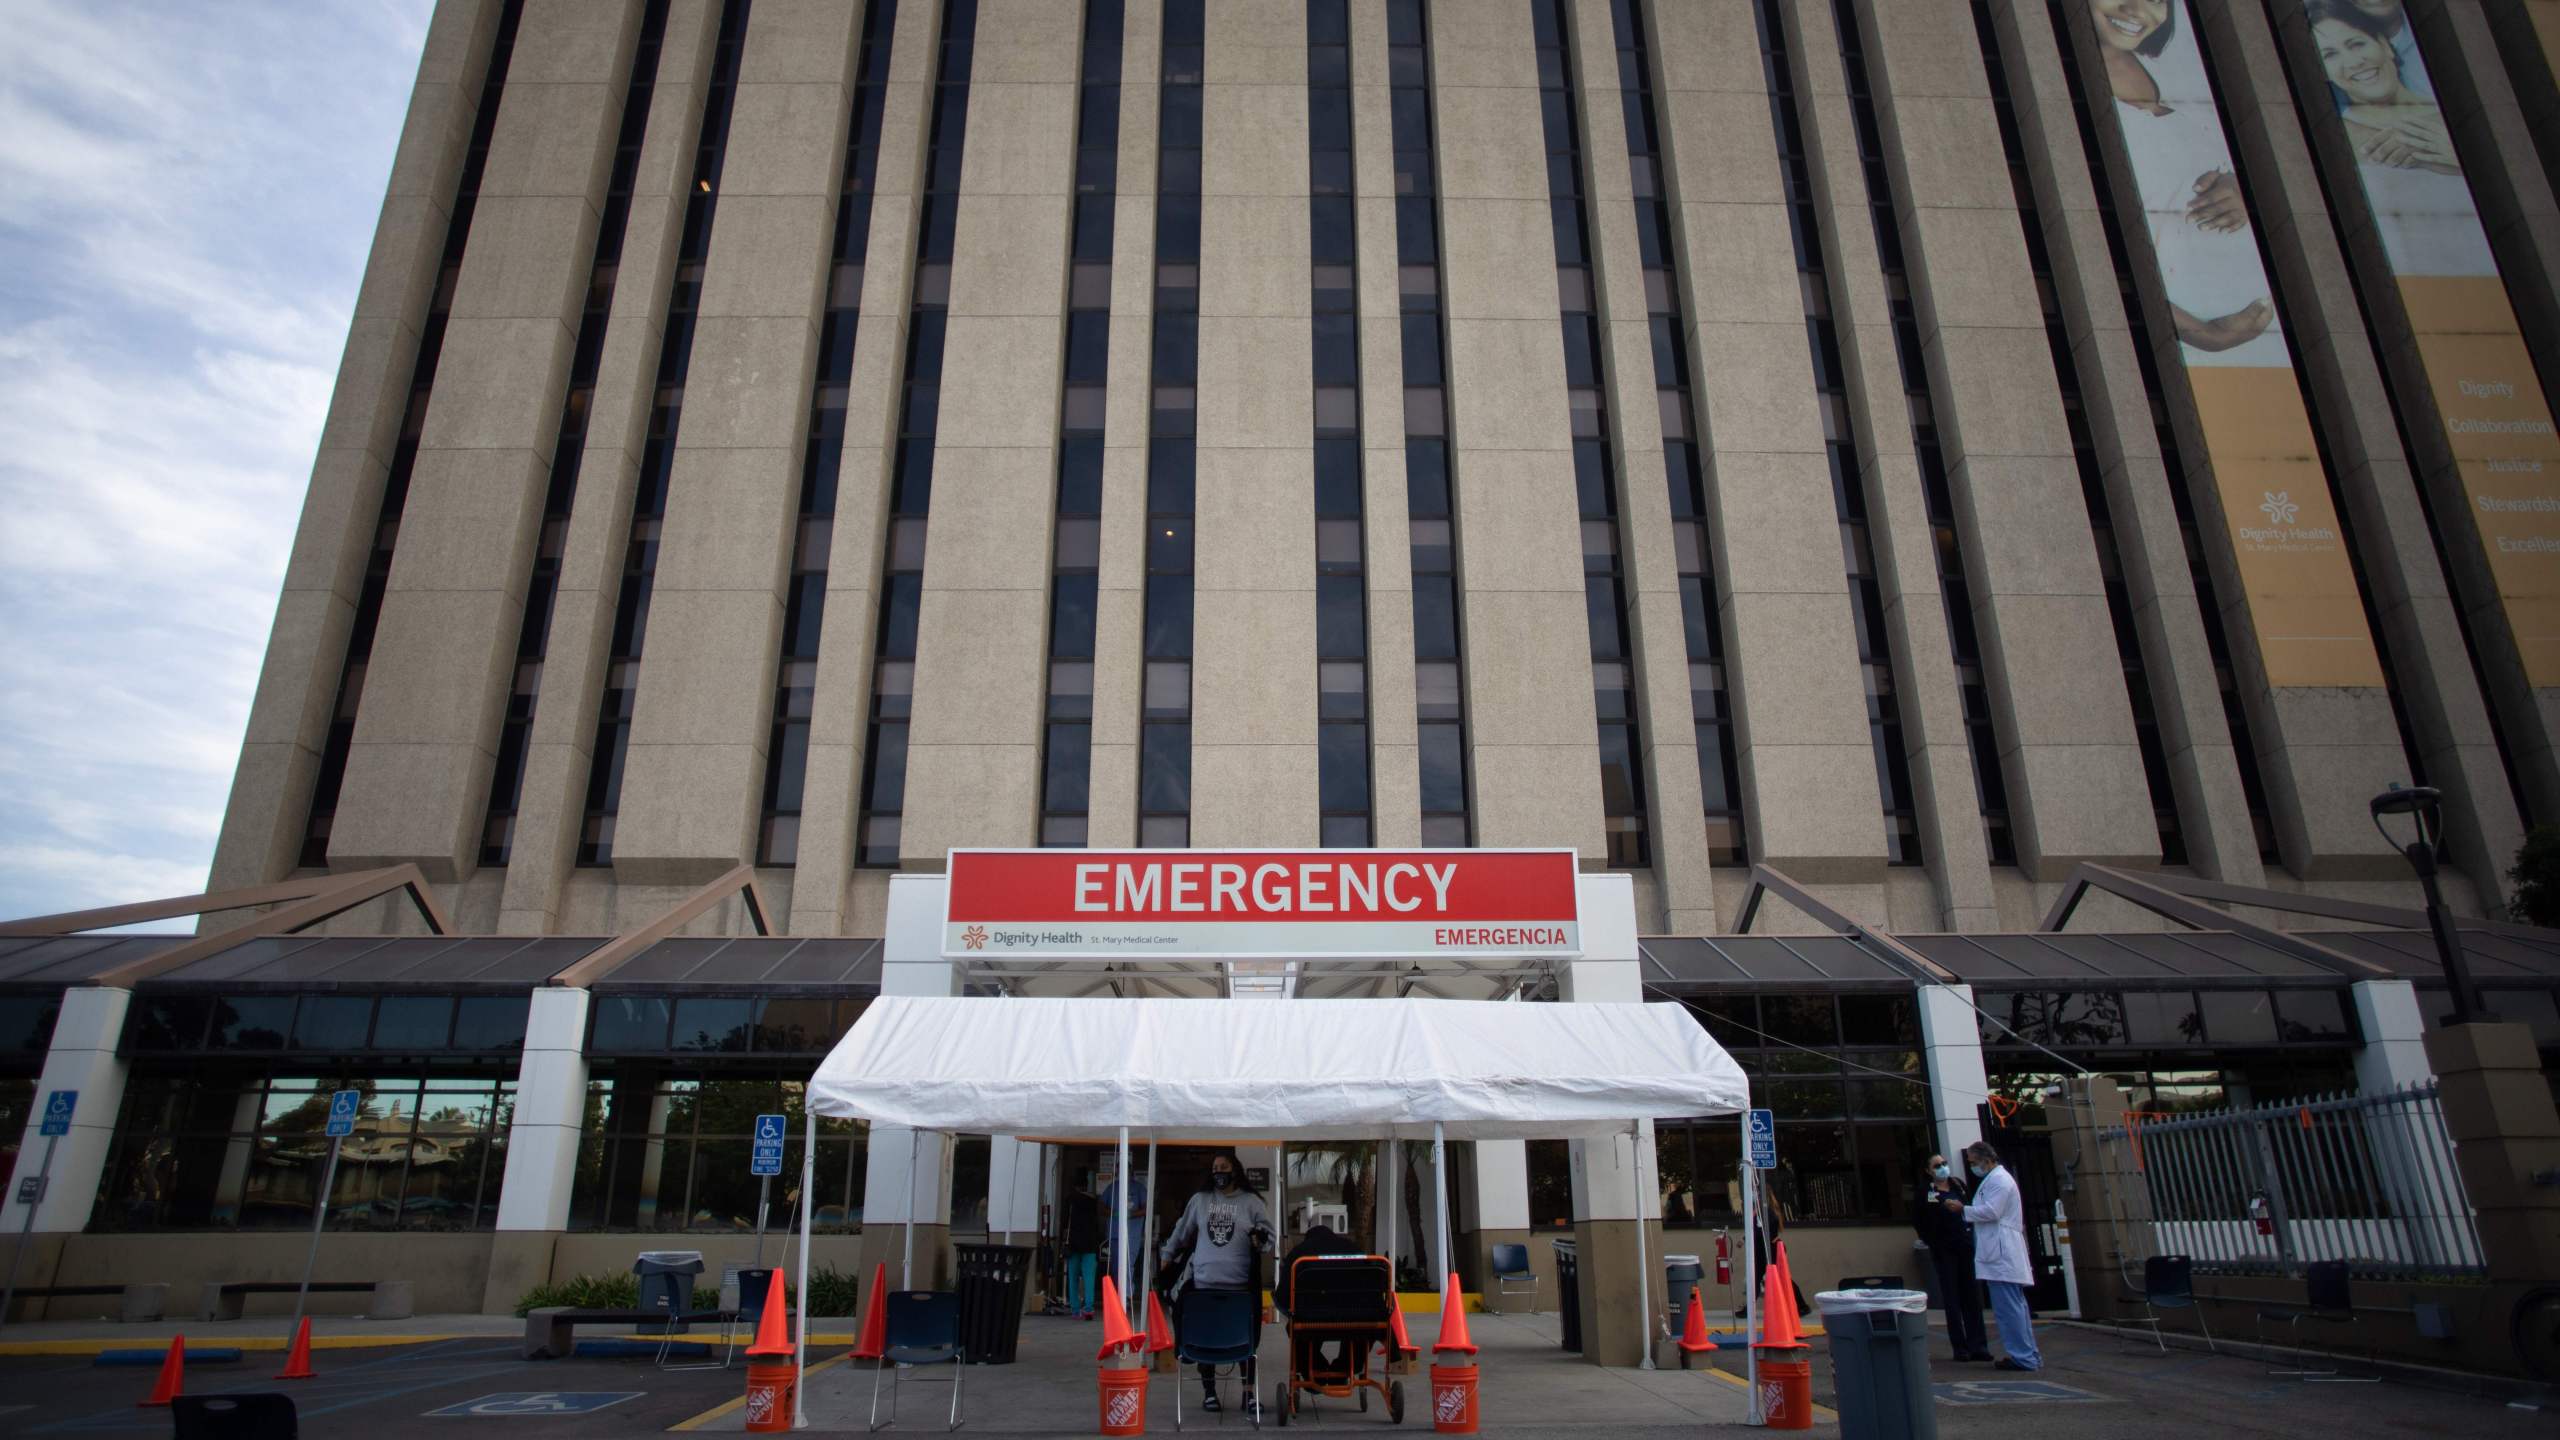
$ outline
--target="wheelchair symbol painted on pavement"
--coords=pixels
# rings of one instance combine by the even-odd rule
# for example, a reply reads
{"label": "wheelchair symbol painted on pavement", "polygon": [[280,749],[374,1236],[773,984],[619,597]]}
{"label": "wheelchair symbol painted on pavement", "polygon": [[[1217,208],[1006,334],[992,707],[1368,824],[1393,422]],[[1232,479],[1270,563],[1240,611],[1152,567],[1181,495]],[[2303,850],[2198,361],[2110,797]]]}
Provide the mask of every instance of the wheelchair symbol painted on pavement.
{"label": "wheelchair symbol painted on pavement", "polygon": [[503,1417],[550,1416],[592,1413],[641,1396],[647,1392],[500,1392],[428,1412],[426,1417]]}

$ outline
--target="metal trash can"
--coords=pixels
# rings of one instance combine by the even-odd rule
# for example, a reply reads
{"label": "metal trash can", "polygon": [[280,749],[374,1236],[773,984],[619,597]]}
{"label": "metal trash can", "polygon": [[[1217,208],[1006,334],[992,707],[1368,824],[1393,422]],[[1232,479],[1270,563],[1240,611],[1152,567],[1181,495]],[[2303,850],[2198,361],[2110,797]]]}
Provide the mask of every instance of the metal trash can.
{"label": "metal trash can", "polygon": [[1016,1358],[1029,1276],[1035,1253],[1033,1247],[990,1244],[956,1244],[957,1286],[962,1341],[969,1363],[1011,1364]]}
{"label": "metal trash can", "polygon": [[646,1251],[639,1254],[631,1270],[639,1278],[639,1309],[666,1312],[669,1320],[643,1322],[638,1328],[645,1333],[685,1333],[684,1315],[692,1309],[693,1277],[705,1271],[704,1257],[697,1251]]}
{"label": "metal trash can", "polygon": [[1937,1440],[1927,1352],[1927,1295],[1921,1291],[1862,1289],[1822,1292],[1815,1297],[1826,1330],[1843,1440]]}
{"label": "metal trash can", "polygon": [[1684,1317],[1691,1295],[1703,1281],[1705,1272],[1699,1256],[1688,1254],[1666,1254],[1664,1258],[1665,1296],[1670,1323],[1676,1333]]}
{"label": "metal trash can", "polygon": [[1556,1261],[1561,1339],[1561,1349],[1581,1353],[1583,1346],[1579,1308],[1578,1257],[1576,1240],[1559,1239],[1552,1242]]}

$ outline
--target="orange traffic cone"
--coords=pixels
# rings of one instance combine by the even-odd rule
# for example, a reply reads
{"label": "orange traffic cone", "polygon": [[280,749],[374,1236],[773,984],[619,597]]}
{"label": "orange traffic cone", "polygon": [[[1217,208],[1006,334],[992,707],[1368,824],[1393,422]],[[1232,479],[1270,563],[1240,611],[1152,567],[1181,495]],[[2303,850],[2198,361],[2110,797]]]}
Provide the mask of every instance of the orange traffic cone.
{"label": "orange traffic cone", "polygon": [[139,1408],[164,1408],[169,1406],[172,1399],[181,1394],[184,1360],[184,1339],[182,1334],[173,1338],[165,1357],[157,1382],[149,1398],[139,1402]]}
{"label": "orange traffic cone", "polygon": [[294,1379],[315,1378],[315,1372],[311,1369],[310,1350],[311,1321],[306,1315],[301,1321],[290,1346],[285,1368],[273,1378],[280,1379]]}
{"label": "orange traffic cone", "polygon": [[761,1311],[754,1341],[745,1353],[751,1358],[761,1356],[788,1356],[794,1353],[790,1332],[789,1305],[781,1270],[777,1268],[771,1272],[768,1294]]}
{"label": "orange traffic cone", "polygon": [[1793,1281],[1791,1266],[1788,1260],[1783,1240],[1775,1240],[1773,1244],[1775,1263],[1788,1298],[1790,1310],[1794,1311],[1798,1292]]}
{"label": "orange traffic cone", "polygon": [[1777,1264],[1773,1263],[1767,1268],[1764,1280],[1762,1338],[1752,1346],[1759,1349],[1804,1349],[1792,1295]]}
{"label": "orange traffic cone", "polygon": [[1451,1273],[1447,1279],[1443,1297],[1441,1327],[1434,1346],[1435,1355],[1442,1352],[1477,1353],[1478,1347],[1472,1343],[1464,1316],[1464,1297],[1457,1274]]}
{"label": "orange traffic cone", "polygon": [[1133,1331],[1128,1323],[1126,1308],[1121,1299],[1115,1277],[1105,1276],[1102,1287],[1102,1317],[1104,1330],[1102,1343],[1097,1353],[1097,1359],[1106,1359],[1118,1352],[1135,1348],[1143,1343],[1145,1337]]}
{"label": "orange traffic cone", "polygon": [[1395,1352],[1391,1359],[1401,1361],[1418,1353],[1408,1334],[1402,1306],[1399,1300],[1391,1305],[1390,1326]]}
{"label": "orange traffic cone", "polygon": [[1686,1310],[1683,1333],[1677,1344],[1683,1352],[1694,1353],[1712,1352],[1719,1348],[1709,1336],[1702,1299],[1698,1291],[1692,1289]]}
{"label": "orange traffic cone", "polygon": [[854,1359],[880,1360],[885,1353],[885,1261],[875,1265],[875,1274],[868,1293],[856,1346],[852,1353]]}
{"label": "orange traffic cone", "polygon": [[1148,1315],[1144,1349],[1151,1355],[1174,1349],[1175,1339],[1158,1294],[1150,1290],[1148,1298]]}

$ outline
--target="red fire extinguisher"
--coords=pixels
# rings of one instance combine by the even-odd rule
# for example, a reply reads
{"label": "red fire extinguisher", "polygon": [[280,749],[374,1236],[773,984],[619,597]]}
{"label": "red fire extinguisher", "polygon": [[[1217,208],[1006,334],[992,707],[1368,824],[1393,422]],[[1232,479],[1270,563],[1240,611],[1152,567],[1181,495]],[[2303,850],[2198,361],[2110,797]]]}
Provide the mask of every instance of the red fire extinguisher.
{"label": "red fire extinguisher", "polygon": [[2264,1237],[2273,1235],[2273,1229],[2271,1212],[2265,1193],[2251,1195],[2248,1205],[2248,1211],[2257,1235]]}
{"label": "red fire extinguisher", "polygon": [[1729,1236],[1725,1231],[1719,1231],[1716,1236],[1716,1267],[1715,1284],[1728,1287],[1731,1283],[1731,1265]]}

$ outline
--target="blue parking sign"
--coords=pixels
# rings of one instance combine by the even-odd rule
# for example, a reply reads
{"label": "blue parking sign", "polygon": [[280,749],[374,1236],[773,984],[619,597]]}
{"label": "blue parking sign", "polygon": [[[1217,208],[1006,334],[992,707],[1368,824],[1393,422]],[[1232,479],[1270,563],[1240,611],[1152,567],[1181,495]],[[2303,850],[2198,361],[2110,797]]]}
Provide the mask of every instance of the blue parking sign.
{"label": "blue parking sign", "polygon": [[782,1171],[783,1151],[786,1133],[786,1116],[779,1114],[762,1114],[757,1117],[751,1155],[751,1173],[758,1176],[778,1176]]}
{"label": "blue parking sign", "polygon": [[48,1093],[39,1134],[43,1137],[58,1137],[66,1135],[76,1108],[77,1092],[69,1090],[56,1090]]}
{"label": "blue parking sign", "polygon": [[361,1111],[362,1092],[354,1089],[333,1091],[325,1134],[331,1137],[343,1137],[351,1135]]}
{"label": "blue parking sign", "polygon": [[1776,1165],[1776,1149],[1774,1115],[1770,1109],[1751,1109],[1747,1113],[1748,1162],[1753,1168],[1774,1169]]}

